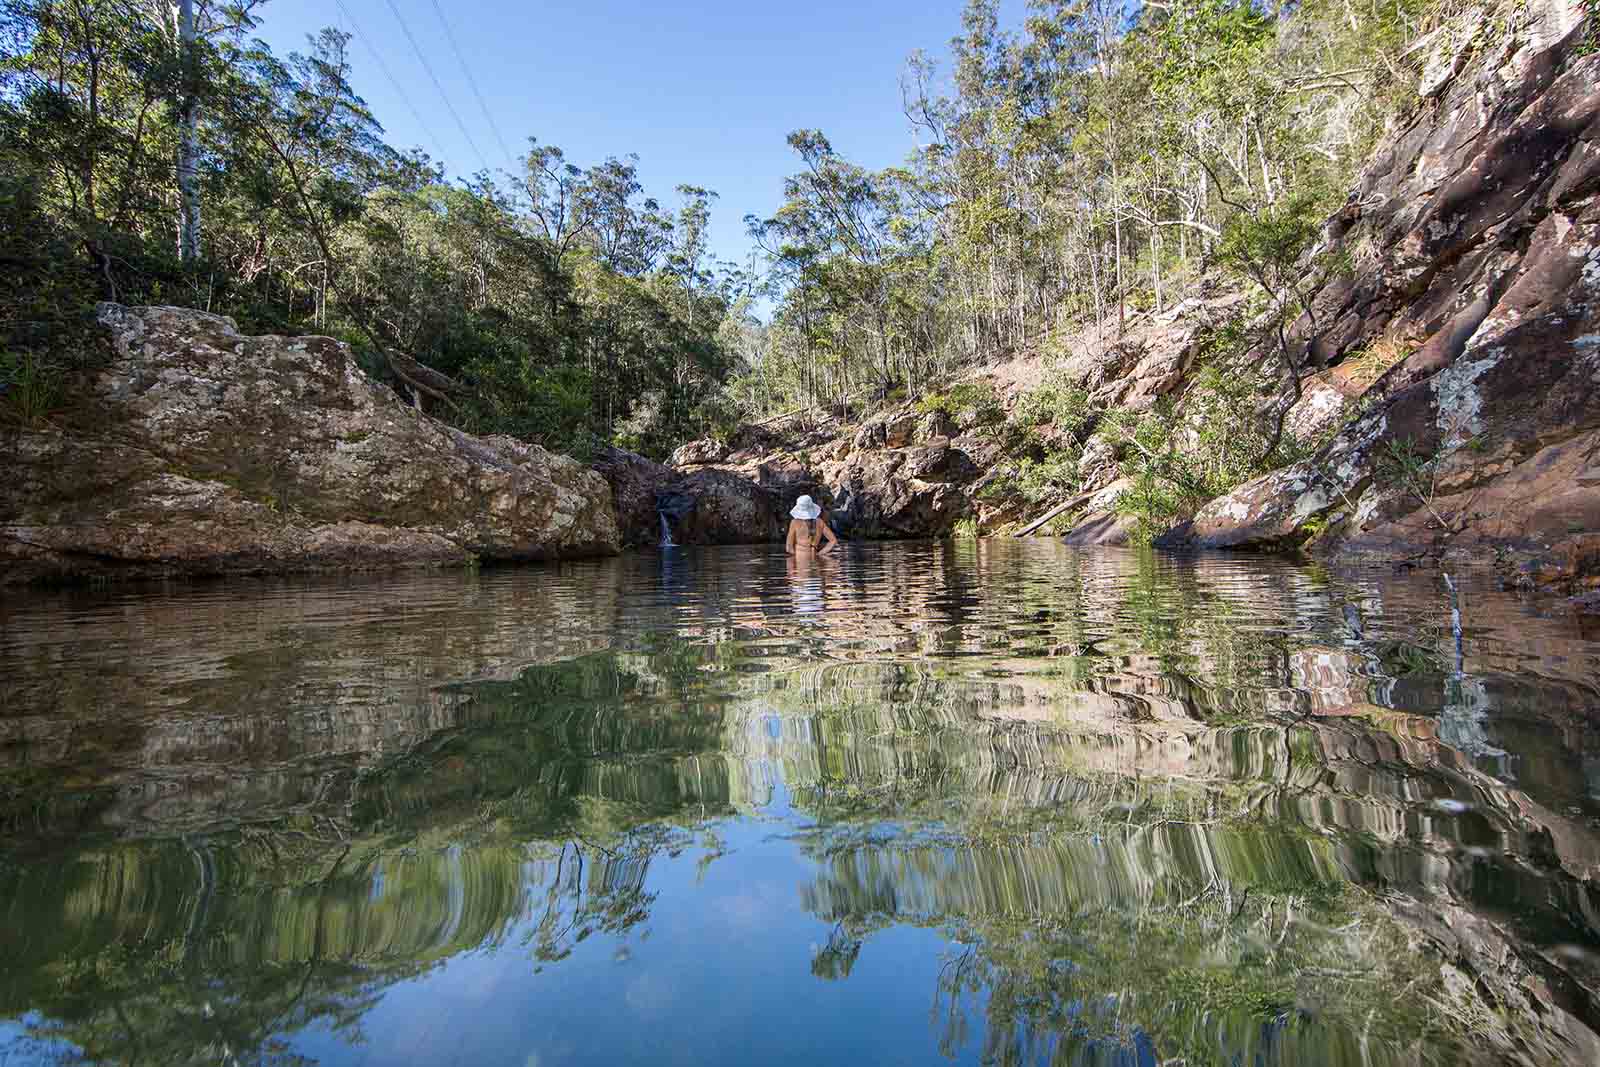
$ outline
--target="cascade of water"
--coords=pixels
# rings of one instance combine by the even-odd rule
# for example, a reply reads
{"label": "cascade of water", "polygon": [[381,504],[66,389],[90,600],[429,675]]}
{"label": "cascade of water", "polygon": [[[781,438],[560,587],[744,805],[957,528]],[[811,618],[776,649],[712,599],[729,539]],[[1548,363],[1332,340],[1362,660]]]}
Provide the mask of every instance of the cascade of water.
{"label": "cascade of water", "polygon": [[669,523],[665,512],[658,512],[661,528],[661,534],[660,547],[664,548],[677,547],[676,542],[673,540]]}

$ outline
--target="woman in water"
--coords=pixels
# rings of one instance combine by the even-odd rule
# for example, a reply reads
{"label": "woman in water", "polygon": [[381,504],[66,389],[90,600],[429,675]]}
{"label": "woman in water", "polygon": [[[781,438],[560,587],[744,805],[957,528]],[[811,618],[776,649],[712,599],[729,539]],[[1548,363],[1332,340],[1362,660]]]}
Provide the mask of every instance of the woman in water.
{"label": "woman in water", "polygon": [[786,539],[786,554],[811,553],[825,537],[827,543],[820,551],[827,554],[837,546],[837,538],[825,519],[821,518],[822,508],[815,503],[809,495],[801,495],[791,511],[792,518]]}

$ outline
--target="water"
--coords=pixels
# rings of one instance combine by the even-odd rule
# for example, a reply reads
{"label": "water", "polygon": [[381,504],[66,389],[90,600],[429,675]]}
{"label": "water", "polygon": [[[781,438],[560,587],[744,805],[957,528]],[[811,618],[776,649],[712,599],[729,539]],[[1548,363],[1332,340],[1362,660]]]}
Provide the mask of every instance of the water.
{"label": "water", "polygon": [[1600,1021],[1600,644],[1574,621],[1464,574],[1454,597],[1437,573],[1329,572],[1279,561],[1072,551],[1052,544],[849,545],[837,558],[795,560],[774,549],[684,549],[592,564],[379,578],[265,581],[3,594],[0,636],[0,1063],[612,1064],[781,1062],[1335,1065],[1595,1062]]}
{"label": "water", "polygon": [[668,518],[665,512],[658,512],[661,529],[661,539],[658,546],[664,548],[674,547],[678,547],[673,539]]}

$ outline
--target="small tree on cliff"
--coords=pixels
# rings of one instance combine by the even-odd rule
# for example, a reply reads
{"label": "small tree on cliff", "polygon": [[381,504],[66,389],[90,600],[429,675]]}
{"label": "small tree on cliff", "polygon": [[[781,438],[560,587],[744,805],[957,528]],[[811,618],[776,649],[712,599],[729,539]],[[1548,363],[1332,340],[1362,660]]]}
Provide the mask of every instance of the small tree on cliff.
{"label": "small tree on cliff", "polygon": [[1290,389],[1288,401],[1275,400],[1271,429],[1262,444],[1261,463],[1266,464],[1282,447],[1288,413],[1304,394],[1305,361],[1296,353],[1297,344],[1291,334],[1297,319],[1303,318],[1308,332],[1316,329],[1305,254],[1315,239],[1321,222],[1323,198],[1308,191],[1251,212],[1241,212],[1227,223],[1217,251],[1219,261],[1257,286],[1268,300],[1267,320],[1281,375]]}

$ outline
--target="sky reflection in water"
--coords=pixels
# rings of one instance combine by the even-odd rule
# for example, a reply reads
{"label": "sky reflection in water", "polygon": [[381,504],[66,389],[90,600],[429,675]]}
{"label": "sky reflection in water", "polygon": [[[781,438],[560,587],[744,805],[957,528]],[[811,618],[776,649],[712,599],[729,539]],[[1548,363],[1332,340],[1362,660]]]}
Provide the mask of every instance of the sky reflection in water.
{"label": "sky reflection in water", "polygon": [[839,557],[797,564],[771,549],[680,549],[594,564],[462,574],[8,594],[0,610],[0,1018],[5,1061],[528,1064],[818,1062],[1373,1064],[1599,1060],[1600,834],[1600,645],[1570,621],[1464,575],[1458,649],[1448,590],[1437,574],[1337,573],[1261,559],[1192,559],[985,541],[979,544],[849,546]]}

